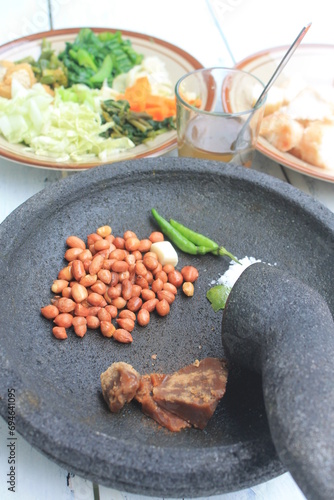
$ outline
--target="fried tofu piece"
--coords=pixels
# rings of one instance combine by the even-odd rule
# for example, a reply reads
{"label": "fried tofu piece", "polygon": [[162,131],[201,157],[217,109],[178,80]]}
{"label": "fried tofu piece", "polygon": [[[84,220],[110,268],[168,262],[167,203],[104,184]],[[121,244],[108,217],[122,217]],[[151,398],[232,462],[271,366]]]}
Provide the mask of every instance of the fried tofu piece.
{"label": "fried tofu piece", "polygon": [[13,78],[20,82],[22,86],[26,88],[30,88],[36,83],[36,79],[33,71],[31,67],[28,63],[24,63],[16,64],[8,62],[2,61],[1,66],[7,70],[3,75],[2,81],[0,83],[0,96],[9,99],[12,97],[12,84]]}
{"label": "fried tofu piece", "polygon": [[289,151],[293,148],[297,147],[303,136],[304,128],[301,124],[286,113],[281,111],[278,111],[265,117],[262,121],[260,129],[260,136],[264,138],[277,149],[283,152]]}
{"label": "fried tofu piece", "polygon": [[302,160],[323,169],[334,170],[334,157],[333,153],[334,137],[334,123],[330,122],[315,121],[311,123],[306,127],[300,142],[297,147],[293,149],[292,153]]}

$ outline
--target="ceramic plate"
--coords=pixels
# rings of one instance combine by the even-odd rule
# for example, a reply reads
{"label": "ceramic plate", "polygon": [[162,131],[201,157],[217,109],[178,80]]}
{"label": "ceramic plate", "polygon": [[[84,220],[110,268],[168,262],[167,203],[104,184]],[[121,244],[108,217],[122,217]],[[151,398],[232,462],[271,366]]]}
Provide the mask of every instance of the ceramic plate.
{"label": "ceramic plate", "polygon": [[198,257],[179,253],[179,269],[188,264],[198,267],[199,275],[192,299],[180,293],[172,305],[170,314],[163,318],[153,315],[147,328],[135,327],[132,345],[123,345],[104,337],[97,331],[89,331],[81,340],[70,331],[67,341],[56,340],[52,334],[52,324],[40,315],[40,308],[50,302],[52,281],[64,264],[65,240],[72,233],[84,238],[103,224],[110,224],[116,236],[130,228],[143,238],[157,228],[149,211],[153,206],[166,218],[172,217],[218,241],[238,257],[252,257],[277,266],[318,289],[334,313],[334,216],[329,210],[297,189],[270,176],[258,172],[213,161],[161,157],[127,161],[94,168],[59,181],[31,198],[12,213],[0,226],[1,265],[0,336],[0,414],[7,419],[8,388],[15,388],[16,430],[51,459],[69,471],[116,489],[155,497],[188,498],[212,495],[245,488],[277,476],[284,470],[277,456],[271,439],[262,396],[261,379],[255,375],[231,369],[226,393],[205,430],[188,429],[177,433],[169,432],[144,415],[137,404],[131,403],[117,414],[111,414],[101,395],[100,374],[115,361],[127,361],[141,373],[173,371],[206,356],[224,357],[221,336],[222,312],[215,313],[206,297],[207,290],[229,268],[229,259],[209,255]]}
{"label": "ceramic plate", "polygon": [[[297,50],[287,65],[282,74],[279,78],[298,75],[302,77],[311,85],[315,85],[324,84],[333,86],[334,78],[334,46],[330,45],[314,45],[302,44]],[[282,152],[275,148],[266,140],[260,137],[257,144],[257,149],[262,153],[268,157],[284,166],[303,174],[322,180],[330,182],[334,182],[334,170],[327,170],[305,162],[299,159],[291,154]],[[266,84],[280,61],[289,47],[278,47],[271,49],[265,50],[250,56],[235,65],[239,68],[252,73],[259,77]]]}
{"label": "ceramic plate", "polygon": [[[199,61],[181,49],[165,41],[146,35],[122,30],[122,36],[126,39],[130,39],[135,50],[147,56],[156,56],[164,62],[171,80],[174,85],[182,75],[188,72],[202,67]],[[25,37],[6,44],[0,47],[0,60],[10,60],[15,61],[30,55],[38,59],[42,39],[46,38],[51,41],[53,48],[58,52],[64,50],[66,42],[73,42],[80,28],[72,28],[43,32]],[[103,162],[93,159],[84,163],[66,162],[59,163],[48,157],[38,156],[27,151],[23,145],[11,144],[0,136],[0,155],[10,160],[36,167],[65,170],[83,170],[102,164]],[[177,147],[176,131],[170,131],[157,137],[145,145],[140,145],[115,157],[115,161],[152,156],[156,157],[167,153]],[[93,32],[111,31],[115,33],[116,29],[93,28]]]}

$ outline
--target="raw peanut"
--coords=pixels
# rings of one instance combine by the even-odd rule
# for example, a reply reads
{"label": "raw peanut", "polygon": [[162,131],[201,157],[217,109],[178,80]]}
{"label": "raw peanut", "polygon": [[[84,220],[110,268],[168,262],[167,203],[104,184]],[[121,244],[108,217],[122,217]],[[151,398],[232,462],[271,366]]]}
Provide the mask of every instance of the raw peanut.
{"label": "raw peanut", "polygon": [[157,296],[160,301],[164,299],[171,305],[174,301],[175,300],[175,296],[172,292],[165,290],[161,290],[157,292]]}
{"label": "raw peanut", "polygon": [[55,326],[57,327],[53,327],[52,332],[55,337],[55,338],[60,339],[62,340],[67,338],[67,336],[66,329],[63,327]]}
{"label": "raw peanut", "polygon": [[86,249],[86,245],[84,241],[80,238],[72,235],[67,238],[66,241],[67,246],[73,248],[77,248]]}
{"label": "raw peanut", "polygon": [[58,308],[54,305],[51,304],[41,308],[41,314],[47,319],[54,319],[57,315],[58,317],[59,312]]}
{"label": "raw peanut", "polygon": [[126,255],[125,260],[129,265],[129,269],[131,266],[135,266],[136,262],[136,259],[134,255],[132,254],[128,254],[130,255]]}
{"label": "raw peanut", "polygon": [[175,269],[175,270],[170,272],[168,275],[168,281],[174,285],[177,288],[181,287],[182,283],[183,283],[184,279],[182,275],[179,271]]}
{"label": "raw peanut", "polygon": [[122,309],[127,305],[127,301],[122,297],[118,297],[114,299],[113,299],[111,303],[111,305],[115,306],[118,309]]}
{"label": "raw peanut", "polygon": [[93,292],[92,293],[88,295],[87,300],[92,306],[101,306],[103,302],[104,298],[100,294]]}
{"label": "raw peanut", "polygon": [[159,301],[157,298],[153,298],[146,301],[142,304],[141,309],[144,309],[148,311],[149,312],[151,312],[155,310],[156,306]]}
{"label": "raw peanut", "polygon": [[174,271],[175,267],[171,264],[167,264],[162,267],[162,270],[168,275],[169,272]]}
{"label": "raw peanut", "polygon": [[144,261],[136,261],[135,266],[135,271],[137,275],[145,276],[147,272],[147,269],[143,262]]}
{"label": "raw peanut", "polygon": [[88,292],[86,288],[82,285],[78,283],[74,283],[71,289],[72,291],[72,296],[73,300],[77,303],[81,303],[84,300],[88,298]]}
{"label": "raw peanut", "polygon": [[119,313],[118,317],[121,318],[129,318],[133,320],[134,321],[136,320],[136,316],[134,312],[127,309],[124,309]]}
{"label": "raw peanut", "polygon": [[111,270],[112,268],[112,271],[120,273],[127,271],[128,271],[129,267],[129,264],[123,260],[121,261],[116,260],[112,265]]}
{"label": "raw peanut", "polygon": [[185,281],[190,282],[192,283],[198,279],[199,273],[197,269],[193,266],[185,266],[181,269],[181,273]]}
{"label": "raw peanut", "polygon": [[121,282],[121,284],[124,280],[128,280],[130,278],[130,274],[129,271],[123,271],[125,272],[120,272],[119,275],[119,282]]}
{"label": "raw peanut", "polygon": [[91,306],[87,309],[89,309],[89,315],[93,316],[97,316],[98,313],[101,308],[101,306]]}
{"label": "raw peanut", "polygon": [[110,314],[105,308],[101,308],[98,313],[97,316],[100,321],[106,321],[111,322],[111,318],[112,319]]}
{"label": "raw peanut", "polygon": [[75,307],[74,312],[75,316],[79,316],[86,317],[91,314],[90,308],[83,305],[79,303],[77,303]]}
{"label": "raw peanut", "polygon": [[84,249],[81,254],[78,256],[78,260],[82,261],[80,262],[85,262],[87,260],[92,260],[93,255],[89,249]]}
{"label": "raw peanut", "polygon": [[96,274],[94,275],[88,274],[82,278],[81,279],[79,282],[82,286],[89,287],[96,283],[97,279],[97,275]]}
{"label": "raw peanut", "polygon": [[175,296],[177,293],[177,288],[171,283],[168,282],[163,284],[163,290],[166,290],[172,292]]}
{"label": "raw peanut", "polygon": [[124,238],[120,237],[115,237],[115,241],[114,239],[113,243],[116,247],[116,248],[120,249],[124,249],[125,245],[125,243]]}
{"label": "raw peanut", "polygon": [[122,281],[122,290],[121,294],[122,296],[125,300],[129,300],[132,296],[132,288],[133,286],[130,280],[128,279],[126,279]]}
{"label": "raw peanut", "polygon": [[126,252],[124,249],[120,249],[116,248],[114,251],[110,252],[109,258],[112,259],[114,259],[118,261],[122,261],[125,260],[126,256]]}
{"label": "raw peanut", "polygon": [[53,321],[56,325],[61,327],[68,328],[72,326],[73,318],[73,317],[71,314],[67,313],[60,313],[59,315],[55,317]]}
{"label": "raw peanut", "polygon": [[153,275],[151,271],[147,271],[146,275],[144,276],[147,281],[150,286],[154,280],[154,279]]}
{"label": "raw peanut", "polygon": [[126,239],[125,240],[125,249],[129,251],[130,252],[138,250],[140,244],[140,240],[136,237],[130,237]]}
{"label": "raw peanut", "polygon": [[100,327],[100,321],[96,316],[92,316],[90,315],[86,317],[87,323],[87,327],[90,329],[96,329]]}
{"label": "raw peanut", "polygon": [[109,338],[112,337],[116,329],[114,325],[110,322],[106,321],[101,321],[100,324],[100,328],[102,335]]}
{"label": "raw peanut", "polygon": [[73,247],[75,248],[70,248],[67,250],[66,251],[64,255],[65,260],[69,261],[70,262],[78,258],[78,257],[83,251],[83,249],[81,248],[77,248]]}
{"label": "raw peanut", "polygon": [[149,289],[143,289],[141,292],[141,296],[144,301],[151,300],[149,299],[154,299],[156,296],[155,292],[153,290]]}
{"label": "raw peanut", "polygon": [[152,282],[151,289],[154,293],[156,293],[161,290],[163,289],[163,285],[164,283],[159,277]]}
{"label": "raw peanut", "polygon": [[140,275],[136,275],[138,276],[135,279],[135,284],[140,286],[143,289],[148,289],[149,287],[148,280],[147,282],[146,278]]}
{"label": "raw peanut", "polygon": [[50,301],[51,304],[56,306],[57,307],[58,307],[58,303],[60,298],[62,298],[58,295],[53,297],[52,297]]}
{"label": "raw peanut", "polygon": [[122,328],[128,331],[128,332],[132,332],[134,328],[135,324],[135,323],[132,319],[128,318],[117,318],[116,321],[120,328]]}
{"label": "raw peanut", "polygon": [[88,246],[93,245],[97,240],[101,240],[102,238],[101,236],[96,233],[92,233],[87,236],[87,242]]}
{"label": "raw peanut", "polygon": [[156,305],[156,309],[157,313],[161,316],[166,316],[170,311],[170,306],[165,298],[160,301],[158,301],[158,303]]}
{"label": "raw peanut", "polygon": [[123,235],[124,240],[129,239],[127,238],[137,237],[137,236],[133,231],[127,230],[129,231],[125,231],[125,233]]}
{"label": "raw peanut", "polygon": [[118,313],[118,309],[114,306],[110,304],[105,307],[105,309],[110,315],[111,319],[112,319],[116,318]]}
{"label": "raw peanut", "polygon": [[95,248],[94,244],[95,246],[95,243],[91,243],[93,244],[90,244],[88,248],[92,254],[94,256],[96,252]]}
{"label": "raw peanut", "polygon": [[106,284],[110,284],[111,280],[111,273],[109,270],[105,269],[101,269],[97,274],[98,279],[104,283]]}
{"label": "raw peanut", "polygon": [[109,287],[107,291],[107,294],[112,300],[117,298],[121,296],[121,291],[122,293],[121,287],[115,286],[111,287]]}
{"label": "raw peanut", "polygon": [[190,297],[194,295],[194,286],[192,282],[185,281],[182,286],[182,289],[185,295],[189,297]]}
{"label": "raw peanut", "polygon": [[149,323],[150,319],[150,314],[148,310],[143,308],[139,310],[137,316],[137,321],[140,326],[145,326]]}
{"label": "raw peanut", "polygon": [[142,299],[139,297],[131,297],[127,302],[127,307],[130,311],[135,312],[139,310],[142,304]]}
{"label": "raw peanut", "polygon": [[[159,263],[157,258],[156,255],[151,252],[145,254],[143,260],[143,262],[146,268],[151,271],[154,271],[158,265]],[[151,254],[153,255],[148,255]]]}
{"label": "raw peanut", "polygon": [[163,233],[162,233],[158,231],[155,231],[150,234],[149,239],[152,243],[163,241],[164,241],[164,237]]}
{"label": "raw peanut", "polygon": [[58,275],[58,279],[63,279],[69,281],[71,281],[73,278],[72,270],[71,267],[73,266],[67,266],[65,267],[59,271]]}
{"label": "raw peanut", "polygon": [[112,300],[109,296],[107,292],[103,295],[103,296],[107,304],[110,305]]}
{"label": "raw peanut", "polygon": [[86,273],[83,262],[82,261],[77,259],[72,262],[72,272],[73,276],[76,281],[80,281],[80,279],[86,275]]}
{"label": "raw peanut", "polygon": [[[91,264],[92,260],[92,258],[90,259],[90,258],[83,261],[84,269],[86,273],[89,273],[89,268]],[[80,260],[79,258],[78,260]]]}
{"label": "raw peanut", "polygon": [[109,259],[104,259],[104,260],[103,264],[102,269],[105,269],[110,271],[111,269],[111,267],[115,259],[111,259],[107,258]]}
{"label": "raw peanut", "polygon": [[163,283],[166,283],[168,281],[168,277],[166,273],[165,272],[161,270],[162,271],[160,271],[156,273],[155,274],[155,279],[161,279]]}
{"label": "raw peanut", "polygon": [[115,239],[115,236],[111,234],[110,234],[105,237],[105,238],[111,245],[113,251],[116,248],[114,244],[113,243]]}
{"label": "raw peanut", "polygon": [[136,252],[135,250],[132,254],[135,258],[136,262],[138,260],[142,260],[143,258],[142,254],[138,249]]}
{"label": "raw peanut", "polygon": [[62,297],[58,300],[57,304],[58,310],[59,308],[60,313],[68,313],[74,310],[76,303],[71,299]]}
{"label": "raw peanut", "polygon": [[61,293],[63,289],[67,287],[69,282],[67,280],[61,279],[56,279],[58,280],[54,280],[52,285],[51,288],[52,292],[57,294]]}
{"label": "raw peanut", "polygon": [[132,297],[139,297],[141,295],[142,289],[140,285],[134,284],[133,283],[132,290]]}
{"label": "raw peanut", "polygon": [[97,280],[95,284],[90,287],[92,291],[101,295],[103,295],[106,293],[107,289],[107,285],[101,281]]}
{"label": "raw peanut", "polygon": [[111,272],[111,280],[109,284],[111,287],[116,286],[119,281],[119,277],[118,273],[114,272]]}
{"label": "raw peanut", "polygon": [[112,231],[112,229],[109,225],[105,225],[100,227],[96,230],[96,233],[103,238],[107,237],[107,236],[111,235]]}
{"label": "raw peanut", "polygon": [[145,253],[149,251],[151,247],[152,243],[149,239],[143,239],[139,241],[141,242],[140,243],[138,249],[141,252]]}
{"label": "raw peanut", "polygon": [[104,260],[104,257],[101,255],[97,255],[95,256],[94,256],[92,261],[89,267],[89,274],[94,275],[98,273],[102,268]]}
{"label": "raw peanut", "polygon": [[62,291],[61,293],[63,297],[70,298],[72,298],[72,292],[71,287],[65,287]]}
{"label": "raw peanut", "polygon": [[120,328],[119,329],[115,329],[113,336],[114,339],[121,343],[130,343],[134,340],[133,339],[131,335],[127,330]]}
{"label": "raw peanut", "polygon": [[78,337],[82,337],[86,334],[87,330],[87,323],[86,318],[77,316],[79,317],[77,317],[73,318],[73,322],[72,325],[75,333]]}
{"label": "raw peanut", "polygon": [[152,271],[154,276],[156,276],[156,274],[162,271],[162,264],[159,262],[158,261],[157,267],[152,270],[154,271]]}
{"label": "raw peanut", "polygon": [[99,240],[94,243],[94,248],[96,252],[105,251],[103,250],[108,250],[108,252],[110,248],[110,244],[107,240],[101,239],[103,240]]}

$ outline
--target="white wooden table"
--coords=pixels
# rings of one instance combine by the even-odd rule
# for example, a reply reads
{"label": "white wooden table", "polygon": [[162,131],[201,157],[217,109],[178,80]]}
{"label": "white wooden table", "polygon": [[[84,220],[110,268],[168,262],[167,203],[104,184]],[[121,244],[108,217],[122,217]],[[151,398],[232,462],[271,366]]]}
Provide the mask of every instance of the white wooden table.
{"label": "white wooden table", "polygon": [[[272,2],[265,0],[212,0],[210,4],[204,0],[93,0],[28,0],[16,0],[12,2],[0,0],[0,44],[32,33],[66,27],[91,26],[110,27],[146,33],[167,40],[189,52],[206,66],[219,65],[229,66],[256,51],[274,46],[290,44],[303,25],[311,21],[312,27],[307,36],[309,43],[334,43],[334,35],[328,0],[307,1],[301,0],[283,0]],[[144,496],[125,493],[96,485],[63,469],[45,457],[18,435],[16,450],[17,468],[15,493],[8,491],[7,477],[8,469],[8,452],[6,446],[8,434],[7,422],[0,417],[0,498],[24,500],[68,500],[72,499],[89,500],[144,500]],[[65,175],[59,172],[18,165],[0,158],[0,222],[28,198]],[[319,181],[284,168],[257,153],[253,167],[288,182],[312,196],[334,211],[334,184]],[[288,472],[287,473],[266,483],[238,492],[214,496],[211,500],[301,500],[305,498]]]}

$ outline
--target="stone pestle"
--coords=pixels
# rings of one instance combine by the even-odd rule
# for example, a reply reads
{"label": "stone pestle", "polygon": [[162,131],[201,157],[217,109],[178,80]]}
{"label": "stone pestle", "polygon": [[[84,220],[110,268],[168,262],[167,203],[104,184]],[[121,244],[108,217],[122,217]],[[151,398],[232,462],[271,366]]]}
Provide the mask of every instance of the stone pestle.
{"label": "stone pestle", "polygon": [[334,500],[334,324],[332,315],[326,302],[318,292],[290,274],[273,267],[259,262],[248,267],[234,284],[227,301],[222,320],[222,339],[231,372],[235,363],[261,373],[264,399],[271,435],[280,460],[289,471],[308,500]]}

